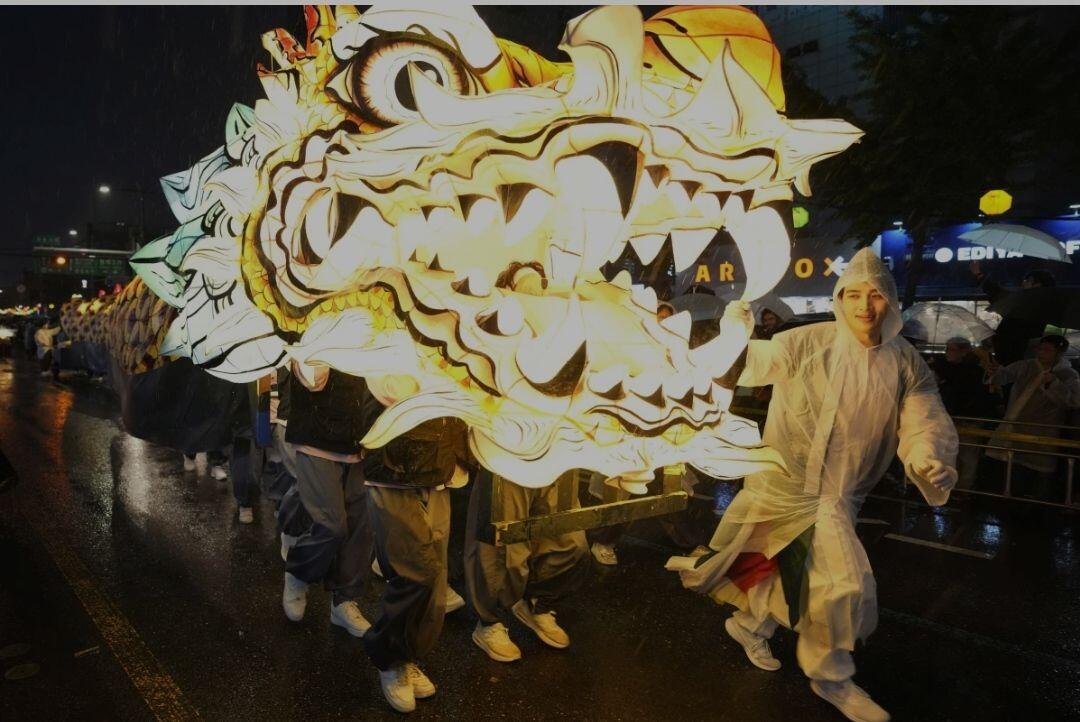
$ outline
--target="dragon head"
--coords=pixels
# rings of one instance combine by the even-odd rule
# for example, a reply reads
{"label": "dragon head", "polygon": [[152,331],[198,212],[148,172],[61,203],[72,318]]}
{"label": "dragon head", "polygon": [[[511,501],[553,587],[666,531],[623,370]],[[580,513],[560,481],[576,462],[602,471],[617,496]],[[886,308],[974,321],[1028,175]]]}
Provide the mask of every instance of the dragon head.
{"label": "dragon head", "polygon": [[746,345],[745,330],[729,329],[705,345],[691,348],[689,314],[657,320],[657,294],[622,271],[608,279],[600,270],[631,246],[645,264],[670,240],[677,268],[691,265],[722,227],[731,235],[743,258],[748,301],[769,291],[788,269],[791,186],[807,194],[809,167],[858,140],[859,131],[844,121],[785,119],[778,55],[759,19],[742,8],[673,8],[645,21],[635,6],[597,8],[568,23],[560,45],[573,62],[552,63],[525,47],[494,37],[472,8],[406,9],[307,8],[308,36],[302,44],[280,29],[263,36],[276,67],[260,71],[267,98],[231,111],[224,145],[189,171],[162,179],[181,228],[142,249],[132,262],[148,286],[179,311],[163,341],[161,354],[182,355],[225,379],[250,380],[291,359],[304,371],[320,364],[363,377],[390,404],[363,442],[375,448],[431,417],[453,416],[468,422],[472,449],[484,466],[524,486],[544,486],[570,468],[589,468],[611,476],[639,478],[666,464],[689,463],[716,477],[738,476],[778,461],[749,424],[727,412],[732,392],[719,382]]}

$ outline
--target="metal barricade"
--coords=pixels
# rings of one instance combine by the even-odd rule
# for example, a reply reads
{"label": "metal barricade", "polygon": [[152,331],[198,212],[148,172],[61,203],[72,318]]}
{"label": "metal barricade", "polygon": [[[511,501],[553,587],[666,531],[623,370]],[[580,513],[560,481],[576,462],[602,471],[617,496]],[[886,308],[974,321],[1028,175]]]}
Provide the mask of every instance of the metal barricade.
{"label": "metal barricade", "polygon": [[[1080,427],[973,417],[958,416],[953,417],[960,439],[960,446],[1001,451],[1006,455],[1003,493],[967,488],[957,488],[957,492],[1067,508],[1075,507],[1073,493],[1076,461],[1080,456],[1080,440],[1005,430],[1000,429],[1003,424],[1014,429],[1020,427],[1037,432],[1041,429],[1054,429],[1060,432],[1073,432],[1080,435]],[[1064,501],[1060,502],[1017,496],[1013,492],[1015,457],[1017,453],[1065,460],[1066,468]],[[1001,444],[1010,442],[1023,443],[1023,448]],[[986,443],[974,442],[973,438],[986,438]]]}
{"label": "metal barricade", "polygon": [[[1040,429],[1054,429],[1063,433],[1071,432],[1080,437],[1080,426],[1049,424],[963,416],[954,416],[953,420],[960,437],[960,445],[964,447],[1003,451],[1006,455],[1003,493],[969,488],[956,488],[953,492],[1020,501],[1064,508],[1075,508],[1074,493],[1075,467],[1080,455],[1080,440],[1048,436],[1037,433]],[[1066,468],[1064,500],[1060,502],[1043,500],[1014,495],[1014,474],[1015,456],[1017,452],[1065,460]],[[731,407],[732,412],[756,421],[763,421],[766,415],[764,409],[740,405],[737,400]],[[1029,429],[1035,433],[1022,433],[997,430],[1002,424]],[[1004,446],[1000,442],[1014,442],[1026,444],[1023,448]],[[979,443],[975,438],[985,438],[987,442]]]}

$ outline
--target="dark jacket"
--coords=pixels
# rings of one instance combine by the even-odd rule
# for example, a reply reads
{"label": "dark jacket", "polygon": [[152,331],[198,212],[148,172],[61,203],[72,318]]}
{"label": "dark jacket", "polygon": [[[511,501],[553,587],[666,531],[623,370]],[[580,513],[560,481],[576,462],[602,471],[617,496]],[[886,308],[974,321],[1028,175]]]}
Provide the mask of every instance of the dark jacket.
{"label": "dark jacket", "polygon": [[374,482],[421,488],[432,488],[449,482],[457,465],[466,468],[472,466],[468,451],[466,426],[460,419],[445,417],[426,421],[390,442],[380,449],[366,451],[363,461],[364,479]]}
{"label": "dark jacket", "polygon": [[277,369],[277,374],[275,391],[278,399],[278,405],[276,415],[279,420],[287,421],[289,417],[290,403],[291,375],[288,367],[284,366]]}
{"label": "dark jacket", "polygon": [[[995,357],[1002,366],[1024,359],[1032,339],[1041,338],[1044,334],[1046,323],[1017,318],[1005,317],[997,328],[993,339]],[[988,276],[982,275],[978,281],[980,289],[986,294],[992,304],[1012,293]]]}
{"label": "dark jacket", "polygon": [[344,454],[358,454],[361,450],[360,442],[383,408],[369,393],[364,379],[330,369],[326,385],[316,393],[307,389],[293,374],[289,376],[288,423],[286,429],[286,441],[292,444],[308,446],[333,453]]}
{"label": "dark jacket", "polygon": [[970,357],[959,363],[949,363],[943,358],[939,357],[934,359],[933,369],[938,378],[940,395],[948,413],[953,416],[961,416],[985,418],[992,418],[995,414],[996,400],[983,383],[985,372],[976,358]]}

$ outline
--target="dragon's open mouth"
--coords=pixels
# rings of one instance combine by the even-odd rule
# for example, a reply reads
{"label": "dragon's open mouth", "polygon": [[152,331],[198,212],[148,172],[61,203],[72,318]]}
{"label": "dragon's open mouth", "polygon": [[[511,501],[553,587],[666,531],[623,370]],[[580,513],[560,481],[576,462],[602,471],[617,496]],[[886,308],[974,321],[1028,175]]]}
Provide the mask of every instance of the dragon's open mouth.
{"label": "dragon's open mouth", "polygon": [[[739,474],[767,462],[754,430],[726,413],[732,392],[719,382],[746,345],[746,329],[728,329],[709,342],[691,349],[691,317],[685,312],[659,321],[655,289],[634,283],[626,270],[605,278],[601,269],[631,248],[646,265],[670,242],[677,271],[690,266],[723,228],[740,250],[749,300],[770,290],[786,270],[790,254],[789,211],[793,184],[805,193],[810,165],[847,147],[860,133],[842,121],[789,121],[732,48],[746,32],[744,9],[681,9],[675,25],[665,16],[646,32],[637,8],[622,6],[591,11],[568,24],[562,46],[574,62],[558,66],[491,36],[473,10],[411,11],[374,9],[336,25],[330,11],[317,11],[312,46],[300,53],[280,31],[268,42],[283,70],[263,76],[269,97],[249,115],[234,110],[222,164],[216,156],[199,169],[220,186],[218,211],[206,211],[198,231],[216,236],[192,246],[190,226],[153,255],[147,281],[182,310],[164,345],[223,375],[248,379],[290,358],[302,369],[321,364],[366,377],[374,389],[405,377],[364,443],[376,447],[427,418],[452,414],[469,422],[473,450],[487,467],[524,485],[545,485],[567,468],[583,465],[610,474],[640,474],[663,464],[689,462],[717,476]],[[682,43],[698,12],[712,38],[717,17],[736,12],[741,30],[714,47],[696,75],[670,59],[692,48]],[[242,226],[239,263],[219,233],[235,233]],[[771,78],[775,59],[769,54],[761,70]],[[241,294],[227,265],[240,267]],[[198,206],[184,185],[183,205]]]}

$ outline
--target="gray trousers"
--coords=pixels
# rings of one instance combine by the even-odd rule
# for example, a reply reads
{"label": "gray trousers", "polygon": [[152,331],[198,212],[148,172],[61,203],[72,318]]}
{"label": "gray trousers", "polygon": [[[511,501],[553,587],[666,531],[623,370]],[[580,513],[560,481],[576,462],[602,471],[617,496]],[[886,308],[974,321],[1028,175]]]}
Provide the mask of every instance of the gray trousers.
{"label": "gray trousers", "polygon": [[364,648],[376,668],[386,670],[403,663],[418,661],[431,651],[438,639],[443,625],[447,580],[446,562],[450,525],[450,500],[448,490],[409,489],[369,486],[368,491],[370,519],[375,541],[375,552],[386,582],[381,601],[380,615],[363,637]]}
{"label": "gray trousers", "polygon": [[296,457],[297,483],[296,488],[302,507],[312,522],[289,550],[285,570],[309,584],[322,581],[327,590],[332,591],[334,604],[359,598],[369,578],[372,543],[372,537],[366,514],[367,494],[360,465],[336,462],[297,452]]}
{"label": "gray trousers", "polygon": [[[491,473],[482,469],[476,476],[470,496],[465,545],[465,571],[467,600],[485,625],[507,621],[509,609],[521,599],[531,600],[534,612],[541,613],[552,611],[556,602],[580,586],[588,575],[589,565],[585,532],[579,531],[498,547],[479,540],[476,535],[491,521],[482,517],[483,499],[491,494]],[[503,519],[518,519],[552,513],[556,508],[557,490],[555,485],[540,489],[529,489],[505,482],[502,487],[502,509],[493,511]]]}

